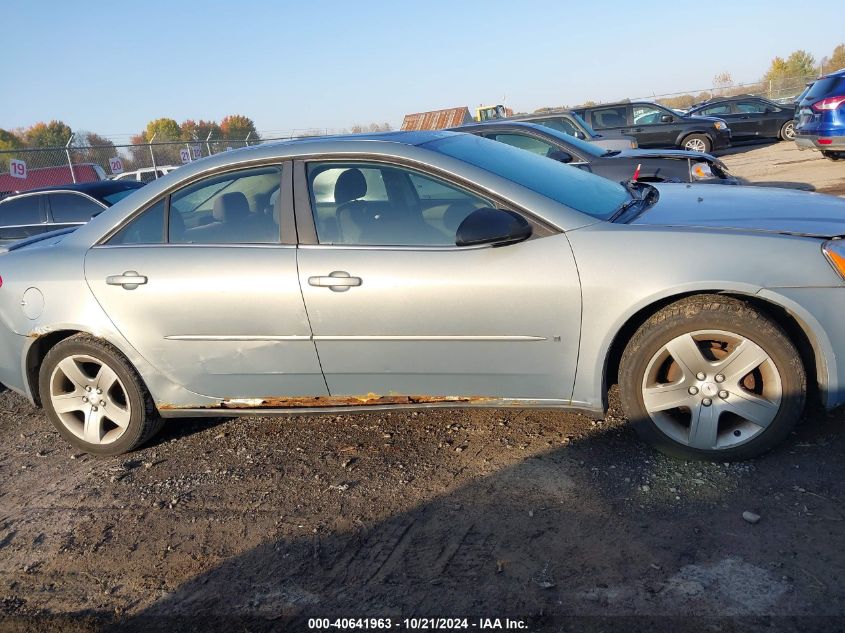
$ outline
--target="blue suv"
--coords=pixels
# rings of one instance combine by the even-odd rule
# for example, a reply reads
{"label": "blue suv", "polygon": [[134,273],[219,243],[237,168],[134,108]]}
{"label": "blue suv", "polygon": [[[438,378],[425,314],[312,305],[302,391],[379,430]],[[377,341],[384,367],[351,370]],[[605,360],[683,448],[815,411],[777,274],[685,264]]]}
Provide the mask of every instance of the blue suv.
{"label": "blue suv", "polygon": [[803,93],[797,108],[795,118],[795,141],[800,149],[819,149],[824,156],[832,159],[845,158],[845,68],[818,79]]}

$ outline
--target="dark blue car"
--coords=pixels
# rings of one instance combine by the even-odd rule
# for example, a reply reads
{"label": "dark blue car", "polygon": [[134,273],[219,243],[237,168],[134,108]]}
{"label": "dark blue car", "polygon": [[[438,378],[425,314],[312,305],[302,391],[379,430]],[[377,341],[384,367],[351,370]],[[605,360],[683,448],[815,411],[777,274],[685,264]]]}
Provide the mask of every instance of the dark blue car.
{"label": "dark blue car", "polygon": [[845,68],[817,79],[803,94],[796,113],[795,141],[800,149],[819,149],[825,157],[835,159],[845,158]]}

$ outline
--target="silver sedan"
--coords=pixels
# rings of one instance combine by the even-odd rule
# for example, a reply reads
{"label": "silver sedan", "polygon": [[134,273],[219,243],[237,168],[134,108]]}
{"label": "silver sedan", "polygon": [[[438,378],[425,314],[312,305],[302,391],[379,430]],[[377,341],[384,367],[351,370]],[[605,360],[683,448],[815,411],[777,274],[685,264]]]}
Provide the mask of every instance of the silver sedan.
{"label": "silver sedan", "polygon": [[829,196],[771,189],[639,184],[624,186],[494,141],[460,133],[424,132],[315,139],[257,146],[202,159],[148,185],[76,230],[43,235],[7,246],[0,255],[0,381],[42,407],[66,441],[91,453],[112,455],[132,450],[156,434],[164,418],[434,407],[555,407],[603,416],[608,386],[618,382],[625,411],[643,438],[669,453],[691,458],[740,459],[759,454],[784,439],[801,415],[809,392],[830,409],[845,402],[845,251],[837,237],[845,233],[845,201]]}

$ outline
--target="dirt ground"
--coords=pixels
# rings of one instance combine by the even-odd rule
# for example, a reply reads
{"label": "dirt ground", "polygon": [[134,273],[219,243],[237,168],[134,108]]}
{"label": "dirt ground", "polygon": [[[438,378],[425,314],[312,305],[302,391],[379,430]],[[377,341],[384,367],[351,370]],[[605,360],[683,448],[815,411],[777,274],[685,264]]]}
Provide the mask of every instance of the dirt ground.
{"label": "dirt ground", "polygon": [[771,144],[749,144],[739,145],[717,153],[727,165],[733,174],[747,180],[749,184],[802,189],[841,196],[845,195],[845,160],[834,161],[823,157],[820,152],[808,150],[800,151],[793,142],[782,142]]}
{"label": "dirt ground", "polygon": [[[0,630],[77,631],[307,631],[311,617],[391,618],[394,630],[423,630],[403,618],[467,617],[467,629],[484,630],[482,618],[512,618],[531,631],[841,631],[845,626],[845,412],[810,411],[796,433],[782,446],[759,460],[735,464],[686,462],[669,459],[640,444],[627,426],[613,396],[611,415],[601,423],[573,414],[533,410],[452,410],[170,422],[153,445],[121,458],[96,458],[79,453],[62,442],[42,413],[8,390],[0,394]],[[737,175],[775,174],[764,166],[773,159],[785,163],[777,178],[824,188],[843,187],[845,166],[783,144],[736,150],[725,158]],[[760,515],[757,524],[745,521],[744,511]]]}

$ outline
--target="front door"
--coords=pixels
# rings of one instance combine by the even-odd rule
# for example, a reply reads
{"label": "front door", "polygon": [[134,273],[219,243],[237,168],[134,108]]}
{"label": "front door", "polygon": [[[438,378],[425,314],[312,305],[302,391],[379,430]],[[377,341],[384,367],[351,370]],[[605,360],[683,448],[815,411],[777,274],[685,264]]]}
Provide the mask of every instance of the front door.
{"label": "front door", "polygon": [[573,256],[565,235],[546,229],[527,241],[502,247],[456,247],[457,226],[475,209],[493,206],[493,202],[451,183],[408,168],[377,163],[325,161],[307,165],[308,194],[297,197],[297,203],[309,199],[318,243],[299,247],[300,282],[325,377],[332,396],[502,397],[506,398],[569,399],[574,378],[580,327],[580,289]]}
{"label": "front door", "polygon": [[327,395],[299,288],[295,245],[281,244],[280,225],[287,196],[280,190],[282,169],[275,166],[231,172],[201,180],[155,203],[109,238],[107,242],[91,249],[85,259],[85,275],[94,294],[119,331],[144,358],[169,379],[200,395],[223,398],[256,398],[268,396],[304,396]]}

